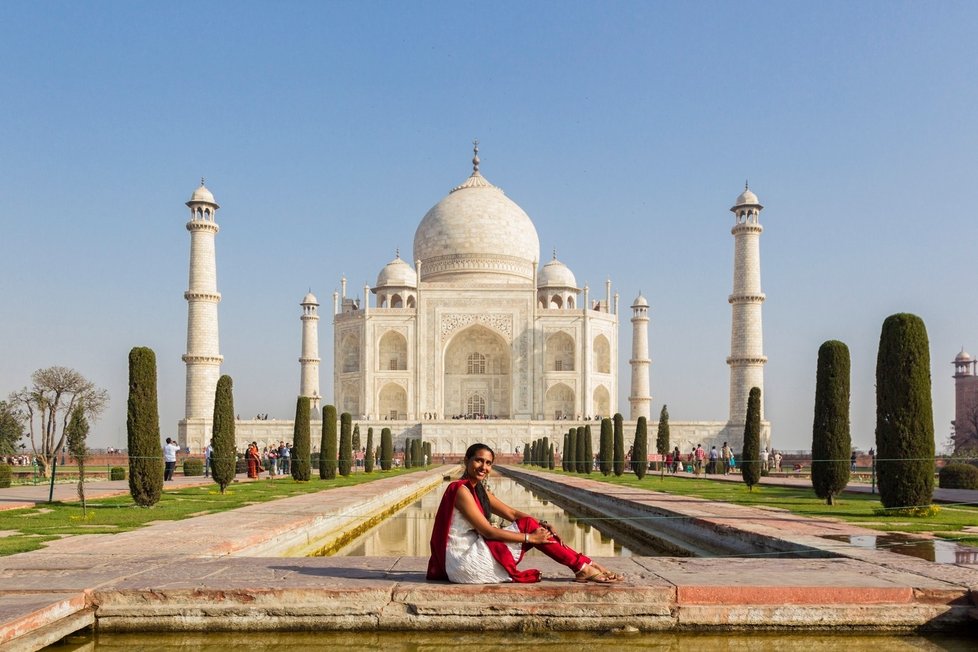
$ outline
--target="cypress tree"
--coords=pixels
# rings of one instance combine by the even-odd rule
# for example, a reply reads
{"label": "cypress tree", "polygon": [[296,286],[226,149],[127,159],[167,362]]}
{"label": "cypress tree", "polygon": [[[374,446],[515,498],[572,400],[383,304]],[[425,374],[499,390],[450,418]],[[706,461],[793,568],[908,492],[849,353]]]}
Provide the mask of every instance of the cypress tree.
{"label": "cypress tree", "polygon": [[129,354],[129,388],[127,414],[127,443],[129,458],[129,489],[134,502],[139,506],[150,507],[160,500],[163,484],[163,465],[160,438],[157,396],[156,360],[154,351],[145,347],[134,347]]}
{"label": "cypress tree", "polygon": [[70,455],[77,461],[79,477],[77,488],[77,493],[83,509],[83,515],[87,515],[87,507],[84,487],[85,471],[85,463],[89,455],[89,450],[87,446],[87,437],[89,433],[89,425],[85,415],[83,402],[79,401],[71,412],[70,420],[65,430],[67,438],[67,444]]}
{"label": "cypress tree", "polygon": [[664,465],[665,456],[669,452],[670,447],[669,417],[666,404],[662,406],[659,421],[657,428],[656,450],[660,456],[660,467]]}
{"label": "cypress tree", "polygon": [[570,442],[570,437],[569,433],[564,433],[563,438],[563,445],[562,449],[563,453],[561,457],[562,470],[566,472],[569,470],[568,463],[568,454]]}
{"label": "cypress tree", "polygon": [[549,447],[548,456],[548,470],[555,470],[555,454],[554,445],[552,442]]}
{"label": "cypress tree", "polygon": [[433,457],[432,453],[431,442],[424,442],[423,447],[423,453],[426,459],[428,464],[433,464]]}
{"label": "cypress tree", "polygon": [[533,462],[534,466],[541,467],[541,442],[539,438],[534,440],[533,451]]}
{"label": "cypress tree", "polygon": [[218,381],[215,392],[212,433],[213,448],[212,455],[212,473],[214,481],[218,484],[222,494],[235,478],[237,458],[235,436],[235,426],[233,400],[233,383],[230,375],[222,375]]}
{"label": "cypress tree", "polygon": [[352,446],[353,454],[362,451],[362,445],[360,431],[358,422],[353,427],[352,442]]}
{"label": "cypress tree", "polygon": [[337,426],[337,413],[334,405],[326,405],[323,410],[322,439],[321,437],[319,471],[320,479],[335,479],[338,455]]}
{"label": "cypress tree", "polygon": [[586,452],[585,447],[585,430],[583,426],[578,426],[576,429],[575,446],[575,469],[577,473],[584,473],[586,468],[586,463],[585,456]]}
{"label": "cypress tree", "polygon": [[368,427],[366,448],[364,458],[364,469],[366,473],[372,473],[374,465],[374,454],[373,431],[373,427]]}
{"label": "cypress tree", "polygon": [[600,463],[600,471],[605,476],[610,475],[613,469],[614,447],[614,442],[613,427],[611,418],[606,417],[601,420],[599,455]]}
{"label": "cypress tree", "polygon": [[928,338],[924,322],[916,315],[901,312],[885,319],[882,329],[876,369],[877,409],[876,441],[877,451],[876,462],[881,501],[886,508],[925,506],[932,502],[935,449]]}
{"label": "cypress tree", "polygon": [[549,437],[546,436],[542,438],[540,450],[541,454],[541,460],[540,464],[542,468],[549,468],[549,456],[550,442]]}
{"label": "cypress tree", "polygon": [[566,452],[567,454],[568,472],[576,472],[577,470],[576,462],[577,454],[577,428],[569,428],[569,440]]}
{"label": "cypress tree", "polygon": [[415,467],[423,467],[424,465],[422,442],[420,438],[415,438],[412,443],[412,457]]}
{"label": "cypress tree", "polygon": [[613,418],[613,469],[614,475],[619,477],[623,474],[625,466],[625,456],[623,426],[623,418],[620,413],[616,413]]}
{"label": "cypress tree", "polygon": [[585,464],[584,473],[591,475],[594,465],[593,442],[591,428],[589,424],[584,427],[584,451],[583,456]]}
{"label": "cypress tree", "polygon": [[638,418],[637,423],[632,455],[632,466],[635,474],[639,480],[643,479],[646,474],[648,466],[648,446],[647,419],[643,416]]}
{"label": "cypress tree", "polygon": [[391,469],[393,457],[393,446],[392,435],[390,429],[386,427],[381,430],[381,468],[383,471],[387,471]]}
{"label": "cypress tree", "polygon": [[760,477],[760,464],[759,460],[760,442],[760,424],[761,390],[757,387],[752,387],[749,393],[745,425],[743,449],[740,460],[742,479],[751,491],[754,485],[758,484]]}
{"label": "cypress tree", "polygon": [[523,450],[523,465],[529,465],[530,459],[530,445],[525,443]]}
{"label": "cypress tree", "polygon": [[850,474],[849,458],[851,450],[850,419],[850,356],[848,347],[840,341],[827,341],[819,348],[817,365],[812,447],[812,469],[811,480],[816,495],[832,505],[835,496],[842,492],[848,483]]}
{"label": "cypress tree", "polygon": [[309,397],[298,397],[294,424],[293,445],[291,464],[291,474],[295,481],[310,481],[311,471],[311,439],[310,402]]}
{"label": "cypress tree", "polygon": [[409,438],[405,439],[404,452],[404,468],[412,468],[413,464],[412,453],[413,453],[412,440]]}
{"label": "cypress tree", "polygon": [[345,477],[350,474],[352,466],[352,417],[350,413],[344,412],[341,417],[339,448],[339,474]]}

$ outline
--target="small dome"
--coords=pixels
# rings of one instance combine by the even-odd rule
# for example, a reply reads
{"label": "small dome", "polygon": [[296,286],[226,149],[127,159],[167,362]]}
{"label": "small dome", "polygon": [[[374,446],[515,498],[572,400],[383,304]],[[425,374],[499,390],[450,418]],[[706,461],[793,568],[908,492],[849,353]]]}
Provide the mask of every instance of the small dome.
{"label": "small dome", "polygon": [[319,305],[318,301],[315,295],[310,291],[305,296],[302,301],[300,305],[305,305],[310,304],[315,305]]}
{"label": "small dome", "polygon": [[751,205],[760,205],[758,197],[750,189],[745,186],[745,190],[737,197],[734,206]]}
{"label": "small dome", "polygon": [[644,307],[648,308],[649,304],[646,298],[640,292],[638,296],[634,301],[631,308]]}
{"label": "small dome", "polygon": [[402,287],[417,288],[417,275],[414,269],[407,263],[398,256],[390,262],[382,269],[377,278],[376,287]]}
{"label": "small dome", "polygon": [[538,288],[552,287],[569,288],[577,289],[576,284],[576,280],[570,269],[555,257],[543,267],[538,276],[537,283]]}
{"label": "small dome", "polygon": [[960,352],[956,356],[954,362],[959,363],[969,362],[973,360],[972,356],[962,348]]}
{"label": "small dome", "polygon": [[217,204],[213,195],[206,187],[202,178],[201,180],[201,184],[193,193],[188,203],[195,203],[199,202],[212,204],[216,206]]}

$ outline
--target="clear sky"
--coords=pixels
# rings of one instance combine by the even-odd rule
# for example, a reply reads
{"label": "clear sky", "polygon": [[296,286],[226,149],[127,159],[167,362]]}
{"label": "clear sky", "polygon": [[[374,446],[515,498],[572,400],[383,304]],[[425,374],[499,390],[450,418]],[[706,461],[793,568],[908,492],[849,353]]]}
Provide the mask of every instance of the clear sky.
{"label": "clear sky", "polygon": [[[620,411],[627,413],[630,302],[642,290],[651,304],[653,415],[666,402],[673,420],[726,419],[733,217],[728,210],[747,179],[762,201],[766,408],[777,448],[810,448],[817,348],[826,339],[841,339],[852,349],[852,438],[865,449],[872,445],[875,419],[874,369],[881,323],[894,312],[918,313],[929,327],[937,441],[945,442],[953,415],[952,359],[962,346],[978,350],[975,256],[978,131],[978,2],[429,3],[74,2],[0,3],[0,286],[2,293],[0,395],[18,389],[42,366],[71,365],[111,392],[112,403],[90,438],[95,445],[125,446],[126,356],[132,345],[151,346],[158,356],[162,432],[173,436],[183,409],[189,239],[185,203],[203,175],[221,206],[217,242],[222,370],[234,376],[236,412],[291,419],[299,381],[299,301],[311,287],[327,316],[342,273],[358,295],[398,249],[410,259],[414,230],[424,213],[470,173],[471,139],[481,139],[482,172],[532,216],[546,261],[552,249],[599,296],[609,276],[622,297]],[[327,317],[320,329],[322,393],[332,396],[332,329]]]}

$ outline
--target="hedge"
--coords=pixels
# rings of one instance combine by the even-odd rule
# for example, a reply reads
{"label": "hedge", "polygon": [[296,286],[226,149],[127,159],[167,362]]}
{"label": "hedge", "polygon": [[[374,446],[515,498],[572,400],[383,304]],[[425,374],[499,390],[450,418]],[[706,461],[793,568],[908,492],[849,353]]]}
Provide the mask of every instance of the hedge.
{"label": "hedge", "polygon": [[198,458],[186,458],[183,462],[183,472],[184,476],[203,476],[204,472],[204,463],[202,459]]}
{"label": "hedge", "polygon": [[956,463],[945,465],[939,472],[939,488],[978,490],[978,468],[970,464]]}
{"label": "hedge", "polygon": [[4,464],[0,464],[0,488],[8,488],[11,486],[12,478],[12,470],[10,465]]}

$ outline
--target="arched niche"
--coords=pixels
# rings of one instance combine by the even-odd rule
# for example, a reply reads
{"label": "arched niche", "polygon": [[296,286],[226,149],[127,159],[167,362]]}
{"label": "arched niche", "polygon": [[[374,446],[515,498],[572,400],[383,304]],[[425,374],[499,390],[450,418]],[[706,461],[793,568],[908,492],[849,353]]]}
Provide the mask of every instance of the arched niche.
{"label": "arched niche", "polygon": [[407,340],[403,335],[395,331],[388,331],[381,338],[378,345],[379,353],[378,360],[379,370],[390,370],[394,371],[407,369]]}
{"label": "arched niche", "polygon": [[407,394],[405,389],[395,383],[388,383],[383,386],[378,395],[379,415],[383,418],[394,420],[407,418]]}
{"label": "arched niche", "polygon": [[569,386],[563,383],[558,383],[547,390],[545,397],[545,417],[557,420],[567,417],[573,418],[575,411],[575,393]]}
{"label": "arched niche", "polygon": [[485,399],[485,411],[481,414],[502,418],[509,418],[510,410],[512,353],[510,347],[500,335],[481,325],[475,324],[455,333],[444,348],[444,391],[443,414],[447,417],[468,414],[469,400],[473,394],[478,394]]}
{"label": "arched niche", "polygon": [[575,367],[575,343],[573,338],[565,332],[557,332],[547,338],[545,345],[545,369],[548,371],[573,371]]}
{"label": "arched niche", "polygon": [[593,360],[594,370],[599,373],[611,373],[611,355],[610,344],[607,338],[603,335],[597,335],[593,341]]}
{"label": "arched niche", "polygon": [[342,373],[358,372],[360,369],[360,339],[357,334],[351,333],[344,336],[341,341],[340,348],[340,358],[342,362]]}
{"label": "arched niche", "polygon": [[596,387],[593,393],[593,397],[592,414],[595,416],[610,416],[610,394],[608,390],[605,386],[601,385]]}

